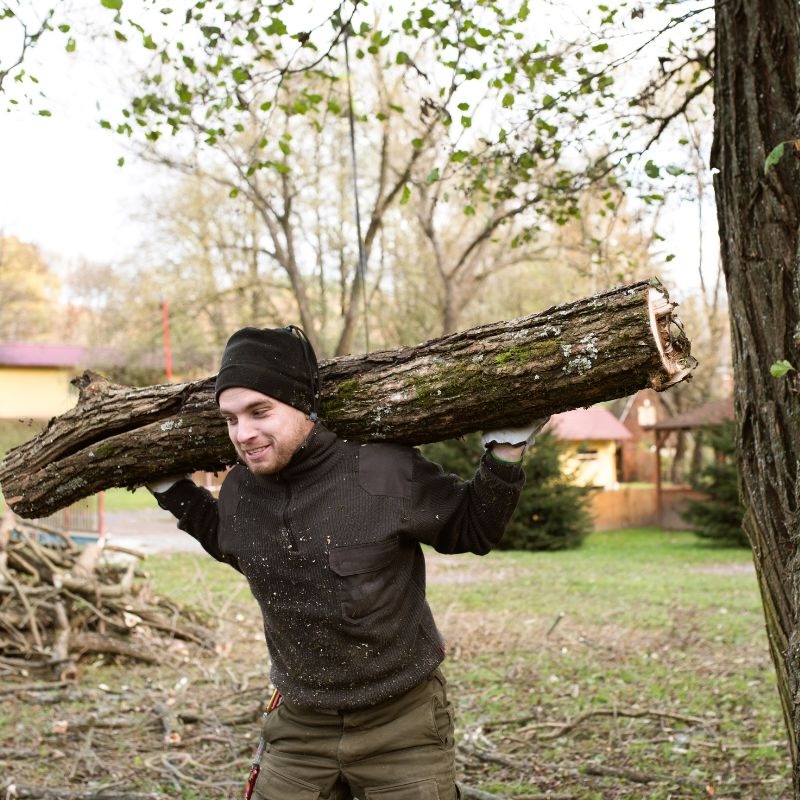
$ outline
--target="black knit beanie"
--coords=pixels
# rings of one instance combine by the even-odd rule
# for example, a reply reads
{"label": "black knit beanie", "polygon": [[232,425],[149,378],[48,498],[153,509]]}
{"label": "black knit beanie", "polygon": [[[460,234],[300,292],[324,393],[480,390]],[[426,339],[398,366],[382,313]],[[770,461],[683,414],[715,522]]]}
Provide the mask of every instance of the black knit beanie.
{"label": "black knit beanie", "polygon": [[318,373],[316,356],[303,331],[293,325],[286,328],[272,329],[244,328],[234,333],[228,341],[222,356],[220,369],[215,381],[215,397],[218,404],[221,392],[228,388],[238,387],[252,389],[315,416],[318,391]]}

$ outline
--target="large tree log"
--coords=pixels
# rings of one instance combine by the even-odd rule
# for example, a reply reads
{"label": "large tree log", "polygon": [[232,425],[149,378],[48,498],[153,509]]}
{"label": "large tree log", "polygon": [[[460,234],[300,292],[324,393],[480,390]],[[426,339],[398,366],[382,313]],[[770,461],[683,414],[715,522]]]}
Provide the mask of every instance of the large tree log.
{"label": "large tree log", "polygon": [[[670,302],[661,285],[644,281],[511,321],[482,326],[410,347],[321,362],[321,415],[329,427],[345,438],[419,444],[457,437],[476,430],[526,423],[531,419],[627,395],[646,387],[662,390],[689,376],[696,363]],[[236,458],[213,398],[214,377],[188,383],[132,388],[112,384],[88,372],[79,380],[80,398],[75,408],[52,420],[40,435],[10,452],[0,466],[0,484],[8,504],[22,517],[41,517],[76,500],[112,486],[137,486],[164,475],[199,470],[218,471]]]}

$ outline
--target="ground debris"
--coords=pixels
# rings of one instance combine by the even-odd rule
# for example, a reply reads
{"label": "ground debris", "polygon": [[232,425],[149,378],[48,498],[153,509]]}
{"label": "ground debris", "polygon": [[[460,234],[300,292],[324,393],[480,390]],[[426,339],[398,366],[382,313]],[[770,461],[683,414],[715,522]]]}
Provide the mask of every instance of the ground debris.
{"label": "ground debris", "polygon": [[[457,778],[465,800],[785,800],[792,797],[780,709],[774,699],[774,675],[765,648],[762,611],[747,596],[736,605],[730,583],[724,583],[725,606],[738,612],[722,614],[713,602],[713,581],[679,592],[638,594],[645,560],[634,559],[638,577],[626,585],[630,562],[622,564],[603,593],[594,570],[608,571],[606,558],[598,568],[581,552],[552,559],[503,556],[493,560],[433,554],[428,560],[431,594],[449,650],[444,669],[455,710]],[[103,656],[86,660],[80,682],[37,682],[0,664],[0,800],[6,800],[6,787],[16,785],[18,798],[120,800],[230,800],[241,797],[259,737],[261,715],[272,691],[259,609],[239,575],[224,565],[182,554],[152,560],[154,579],[163,568],[167,586],[187,583],[187,602],[199,604],[214,624],[219,647],[157,664]],[[674,579],[668,560],[649,557],[650,573],[663,582]],[[571,595],[560,591],[551,603],[541,587],[558,586],[568,576]],[[492,592],[476,609],[471,603],[482,580]],[[619,550],[629,553],[638,537],[625,537]],[[547,635],[559,608],[565,611],[559,627]],[[649,617],[667,610],[670,624]],[[613,547],[616,535],[602,538],[604,548]],[[584,586],[572,581],[579,563]],[[651,534],[641,534],[650,555]],[[621,613],[629,604],[636,605],[628,618]]]}
{"label": "ground debris", "polygon": [[103,539],[81,546],[68,534],[26,523],[7,513],[0,525],[0,662],[5,670],[62,682],[78,681],[80,660],[100,654],[116,659],[121,658],[156,664],[187,654],[189,648],[214,649],[213,634],[204,615],[193,609],[182,608],[167,599],[153,595],[150,583],[137,568],[141,556],[128,551],[123,555],[106,545]]}
{"label": "ground debris", "polygon": [[129,793],[107,790],[90,791],[82,790],[78,792],[67,790],[51,789],[13,784],[3,787],[3,800],[14,800],[26,798],[34,798],[38,800],[154,800],[160,796],[154,794]]}

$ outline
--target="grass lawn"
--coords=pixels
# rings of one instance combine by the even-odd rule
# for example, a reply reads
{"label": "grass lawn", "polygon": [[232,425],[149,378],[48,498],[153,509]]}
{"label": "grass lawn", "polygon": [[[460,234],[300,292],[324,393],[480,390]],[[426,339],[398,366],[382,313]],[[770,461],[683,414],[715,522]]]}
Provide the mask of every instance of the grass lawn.
{"label": "grass lawn", "polygon": [[[496,552],[485,557],[428,555],[429,598],[449,648],[445,667],[456,712],[458,780],[477,791],[515,800],[538,798],[614,799],[741,798],[780,800],[791,797],[785,737],[751,556],[746,550],[711,548],[691,534],[631,530],[593,534],[579,550],[557,553]],[[79,686],[45,702],[42,694],[0,695],[0,770],[18,775],[22,763],[26,784],[73,788],[119,781],[127,791],[150,792],[146,797],[221,800],[239,795],[258,726],[258,709],[268,695],[266,654],[256,606],[238,573],[203,556],[172,554],[149,558],[144,564],[156,590],[180,603],[203,607],[218,623],[216,653],[165,652],[165,665],[116,664],[99,658],[83,665]],[[184,720],[180,743],[165,747],[160,709],[169,707]],[[66,770],[55,767],[53,759],[20,761],[19,751],[58,753]],[[124,720],[123,736],[107,736],[106,725]],[[14,750],[17,760],[3,764],[4,753]]]}
{"label": "grass lawn", "polygon": [[10,420],[0,419],[0,456],[4,457],[7,452],[11,449],[18,446],[31,439],[39,433],[46,427],[46,420]]}
{"label": "grass lawn", "polygon": [[130,511],[134,511],[157,508],[157,504],[153,496],[147,489],[141,487],[132,491],[122,488],[113,488],[105,491],[105,508],[107,512]]}
{"label": "grass lawn", "polygon": [[[787,755],[773,668],[770,660],[758,590],[749,551],[709,547],[693,535],[644,530],[592,534],[582,549],[561,553],[494,553],[487,562],[472,557],[472,576],[467,581],[454,559],[448,557],[443,575],[431,585],[430,596],[453,653],[446,669],[456,688],[463,740],[483,742],[485,750],[497,749],[512,761],[525,752],[540,768],[536,784],[541,794],[569,789],[579,798],[636,797],[715,797],[790,798]],[[513,768],[473,761],[463,767],[484,789],[513,797]],[[520,797],[530,792],[530,785],[517,791]],[[442,580],[451,569],[453,581]]]}

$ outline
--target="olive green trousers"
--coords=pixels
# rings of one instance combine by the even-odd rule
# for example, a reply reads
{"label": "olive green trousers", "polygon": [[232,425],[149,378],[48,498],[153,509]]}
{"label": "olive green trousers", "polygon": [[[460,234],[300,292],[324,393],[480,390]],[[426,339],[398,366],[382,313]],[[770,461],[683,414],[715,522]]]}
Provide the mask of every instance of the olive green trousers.
{"label": "olive green trousers", "polygon": [[459,798],[455,781],[453,718],[451,705],[447,698],[446,681],[437,669],[430,677],[404,695],[367,709],[351,712],[327,713],[300,708],[284,700],[265,720],[262,732],[267,746],[253,796],[260,800],[451,800]]}

